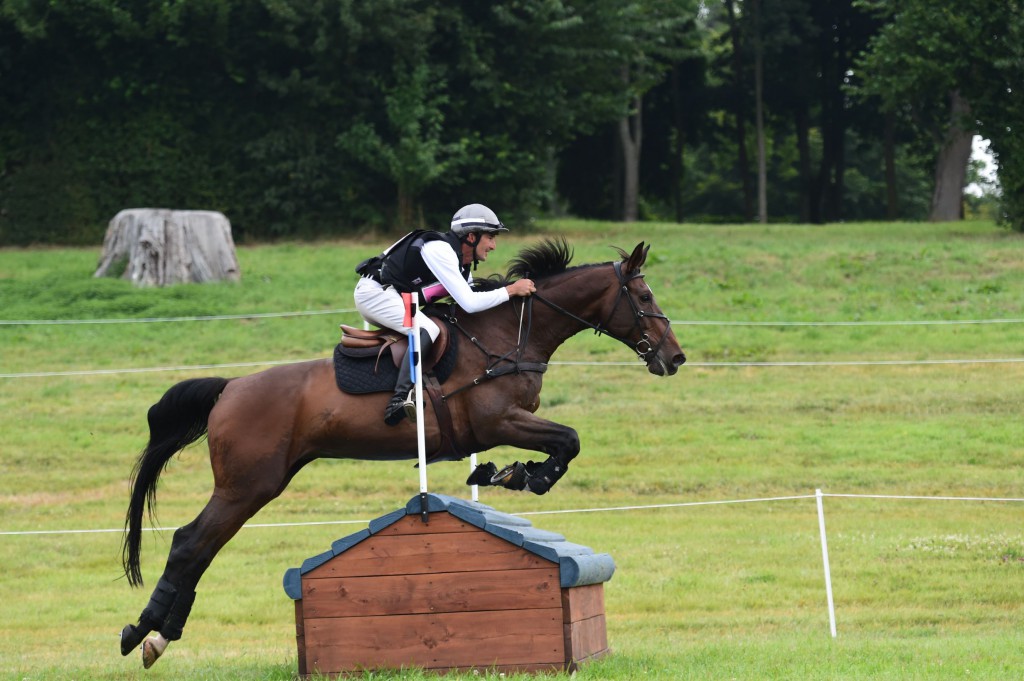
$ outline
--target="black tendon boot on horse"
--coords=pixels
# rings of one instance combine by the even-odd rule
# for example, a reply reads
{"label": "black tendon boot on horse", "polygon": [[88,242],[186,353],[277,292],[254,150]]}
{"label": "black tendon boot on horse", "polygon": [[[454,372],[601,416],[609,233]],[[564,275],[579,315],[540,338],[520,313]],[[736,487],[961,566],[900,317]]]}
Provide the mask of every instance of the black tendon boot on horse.
{"label": "black tendon boot on horse", "polygon": [[[134,649],[141,647],[144,668],[149,669],[162,654],[170,641],[179,640],[196,596],[193,588],[177,588],[162,575],[147,606],[140,617],[138,625],[126,625],[121,633],[121,653],[126,656]],[[158,630],[158,635],[146,638],[152,630]]]}
{"label": "black tendon boot on horse", "polygon": [[[402,360],[394,394],[386,406],[384,420],[387,425],[397,425],[402,419],[408,417],[414,424],[416,418],[415,403],[413,397],[413,378],[407,351],[406,356]],[[432,340],[428,332],[420,329],[419,357],[421,364],[429,354],[432,344]]]}
{"label": "black tendon boot on horse", "polygon": [[147,638],[142,644],[142,659],[144,668],[149,669],[163,653],[169,643],[180,639],[185,625],[196,597],[195,591],[191,589],[182,589],[178,593],[174,603],[170,609],[163,625],[160,629],[158,635]]}
{"label": "black tendon boot on horse", "polygon": [[138,625],[127,624],[121,632],[121,653],[124,657],[137,648],[151,631],[162,627],[178,595],[178,589],[162,575],[146,607],[140,616]]}

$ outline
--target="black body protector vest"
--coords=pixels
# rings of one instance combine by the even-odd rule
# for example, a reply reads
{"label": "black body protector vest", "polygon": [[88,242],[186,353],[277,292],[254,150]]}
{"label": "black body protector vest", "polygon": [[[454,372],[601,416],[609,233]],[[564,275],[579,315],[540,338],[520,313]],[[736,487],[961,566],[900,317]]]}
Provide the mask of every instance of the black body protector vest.
{"label": "black body protector vest", "polygon": [[401,293],[414,292],[420,294],[421,305],[423,301],[422,288],[438,283],[436,277],[429,269],[422,256],[422,247],[430,241],[444,241],[451,247],[460,263],[460,271],[467,282],[470,276],[470,267],[461,263],[461,244],[458,235],[451,233],[443,234],[435,231],[417,230],[405,236],[380,256],[379,282],[385,285],[390,285]]}

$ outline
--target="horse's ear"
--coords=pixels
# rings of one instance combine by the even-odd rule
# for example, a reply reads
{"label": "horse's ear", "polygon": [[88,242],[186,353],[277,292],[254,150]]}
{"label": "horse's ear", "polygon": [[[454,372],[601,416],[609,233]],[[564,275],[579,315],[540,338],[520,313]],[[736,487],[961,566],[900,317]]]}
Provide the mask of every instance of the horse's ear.
{"label": "horse's ear", "polygon": [[634,249],[625,261],[624,270],[631,273],[638,272],[645,262],[650,246],[645,247],[644,242],[640,242]]}

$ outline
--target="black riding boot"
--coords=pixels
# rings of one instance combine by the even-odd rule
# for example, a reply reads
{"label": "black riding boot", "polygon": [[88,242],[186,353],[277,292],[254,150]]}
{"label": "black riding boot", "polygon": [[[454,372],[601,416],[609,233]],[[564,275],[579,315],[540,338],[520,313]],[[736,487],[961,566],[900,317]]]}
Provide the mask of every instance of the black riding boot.
{"label": "black riding boot", "polygon": [[[398,377],[394,394],[386,407],[384,420],[387,425],[396,425],[404,418],[408,417],[415,424],[415,404],[413,392],[413,378],[408,355],[407,353],[400,364]],[[432,341],[428,332],[420,329],[420,361],[423,362],[430,352]]]}

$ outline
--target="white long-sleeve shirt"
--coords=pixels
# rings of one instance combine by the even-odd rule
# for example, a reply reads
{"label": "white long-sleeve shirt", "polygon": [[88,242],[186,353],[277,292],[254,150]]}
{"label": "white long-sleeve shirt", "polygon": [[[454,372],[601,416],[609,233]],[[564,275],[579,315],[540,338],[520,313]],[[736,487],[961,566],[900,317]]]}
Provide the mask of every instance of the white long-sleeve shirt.
{"label": "white long-sleeve shirt", "polygon": [[495,307],[510,299],[507,290],[503,287],[488,291],[474,291],[470,286],[472,274],[468,281],[463,278],[458,257],[447,242],[438,240],[428,242],[422,247],[421,252],[424,262],[440,283],[461,308],[471,314]]}

